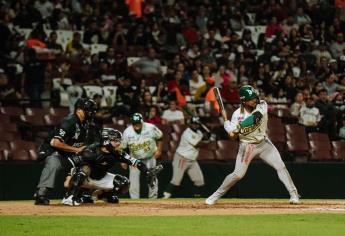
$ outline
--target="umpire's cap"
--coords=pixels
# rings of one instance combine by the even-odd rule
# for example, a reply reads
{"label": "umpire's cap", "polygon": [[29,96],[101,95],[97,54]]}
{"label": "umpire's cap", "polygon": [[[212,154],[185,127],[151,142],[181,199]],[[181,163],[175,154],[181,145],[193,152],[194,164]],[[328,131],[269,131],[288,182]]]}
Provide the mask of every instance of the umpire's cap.
{"label": "umpire's cap", "polygon": [[139,113],[134,113],[131,117],[131,123],[134,124],[142,124],[143,122],[143,118],[141,114]]}

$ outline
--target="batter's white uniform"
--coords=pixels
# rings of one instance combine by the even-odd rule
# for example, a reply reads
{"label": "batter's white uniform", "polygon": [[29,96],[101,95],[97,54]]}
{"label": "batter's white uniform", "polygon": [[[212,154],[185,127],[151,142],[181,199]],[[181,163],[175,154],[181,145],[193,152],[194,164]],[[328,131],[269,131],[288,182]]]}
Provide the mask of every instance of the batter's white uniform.
{"label": "batter's white uniform", "polygon": [[186,128],[181,137],[181,140],[177,149],[174,156],[172,164],[173,166],[173,175],[172,179],[170,183],[176,186],[179,186],[181,182],[186,171],[193,182],[195,186],[200,187],[204,185],[204,180],[202,172],[200,166],[196,160],[199,153],[199,149],[195,147],[202,139],[203,135],[200,130],[194,131],[190,128]]}
{"label": "batter's white uniform", "polygon": [[[142,129],[139,134],[135,131],[132,125],[125,129],[123,134],[122,145],[123,148],[129,148],[130,154],[132,157],[140,160],[144,162],[148,169],[152,168],[156,166],[156,160],[153,156],[157,149],[156,140],[161,139],[164,133],[154,125],[149,123],[143,122]],[[136,199],[140,198],[140,171],[135,167],[130,166],[130,176],[129,174],[130,184],[129,192],[131,198]],[[158,179],[153,187],[149,186],[149,198],[157,198],[158,194]]]}
{"label": "batter's white uniform", "polygon": [[256,157],[260,158],[269,165],[276,169],[279,178],[283,183],[290,194],[291,198],[298,196],[297,190],[282,160],[279,152],[269,139],[267,138],[266,133],[268,117],[267,110],[267,104],[265,101],[261,101],[251,113],[247,112],[242,106],[233,113],[231,121],[226,121],[223,126],[228,133],[238,130],[238,125],[249,116],[256,112],[260,112],[263,116],[261,120],[256,124],[240,129],[239,133],[240,145],[236,160],[235,169],[233,172],[226,177],[221,185],[206,201],[207,204],[213,204],[221,197],[237,182],[244,176],[252,159]]}

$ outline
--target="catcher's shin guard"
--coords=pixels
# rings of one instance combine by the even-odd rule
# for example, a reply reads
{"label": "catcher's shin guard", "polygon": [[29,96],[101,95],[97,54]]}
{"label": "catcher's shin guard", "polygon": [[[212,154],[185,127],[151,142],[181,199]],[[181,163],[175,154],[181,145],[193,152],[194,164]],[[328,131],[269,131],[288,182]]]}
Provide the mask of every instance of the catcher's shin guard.
{"label": "catcher's shin guard", "polygon": [[72,195],[76,197],[79,193],[81,188],[80,187],[83,183],[87,176],[83,171],[79,170],[78,169],[76,173],[72,175],[71,180],[71,185],[67,192],[68,196]]}

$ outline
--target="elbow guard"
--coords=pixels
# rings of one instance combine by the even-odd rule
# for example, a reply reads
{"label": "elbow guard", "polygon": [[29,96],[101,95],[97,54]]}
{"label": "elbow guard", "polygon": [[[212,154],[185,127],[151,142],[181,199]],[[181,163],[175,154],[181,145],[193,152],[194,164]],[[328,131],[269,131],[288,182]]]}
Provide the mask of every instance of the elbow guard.
{"label": "elbow guard", "polygon": [[260,122],[263,117],[263,115],[259,112],[257,111],[255,112],[240,123],[241,128],[244,128],[249,126],[254,125]]}

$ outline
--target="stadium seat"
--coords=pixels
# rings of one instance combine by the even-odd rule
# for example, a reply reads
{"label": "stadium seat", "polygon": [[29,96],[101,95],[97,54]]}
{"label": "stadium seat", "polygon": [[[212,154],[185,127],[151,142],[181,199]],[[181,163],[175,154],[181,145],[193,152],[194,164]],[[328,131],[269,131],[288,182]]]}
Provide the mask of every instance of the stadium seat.
{"label": "stadium seat", "polygon": [[167,152],[169,150],[170,146],[170,142],[171,140],[170,135],[165,135],[163,138],[163,143],[162,150],[163,152]]}
{"label": "stadium seat", "polygon": [[22,108],[20,107],[2,107],[0,108],[1,114],[2,114],[14,117],[18,117],[23,114],[24,114],[24,112]]}
{"label": "stadium seat", "polygon": [[0,123],[0,131],[3,131],[17,133],[18,131],[17,124],[15,123]]}
{"label": "stadium seat", "polygon": [[239,143],[238,141],[226,140],[218,140],[217,143],[218,151],[219,149],[224,150],[236,150],[236,153],[239,147]]}
{"label": "stadium seat", "polygon": [[41,108],[32,108],[29,107],[25,108],[25,115],[32,116],[40,116],[42,117],[46,115],[47,114],[49,114],[49,109]]}
{"label": "stadium seat", "polygon": [[174,132],[170,134],[172,140],[178,142],[179,142],[181,137],[181,134]]}
{"label": "stadium seat", "polygon": [[12,150],[34,150],[34,151],[36,150],[36,146],[34,142],[27,141],[21,140],[17,140],[10,142],[11,151]]}
{"label": "stadium seat", "polygon": [[285,126],[285,129],[287,133],[299,135],[306,135],[306,132],[304,127],[300,125],[296,124],[289,124]]}
{"label": "stadium seat", "polygon": [[0,139],[0,141],[5,141],[9,142],[14,140],[18,138],[18,135],[16,133],[6,132],[1,132]]}
{"label": "stadium seat", "polygon": [[217,149],[215,152],[215,156],[216,160],[224,162],[233,161],[235,161],[237,156],[237,150],[229,148],[230,149]]}
{"label": "stadium seat", "polygon": [[181,134],[182,134],[182,132],[189,126],[185,124],[180,125],[176,124],[173,124],[172,127],[174,132]]}
{"label": "stadium seat", "polygon": [[172,132],[172,128],[171,125],[157,124],[156,123],[157,128],[158,128],[162,131],[164,135],[168,135]]}
{"label": "stadium seat", "polygon": [[69,108],[66,108],[62,107],[60,108],[50,108],[50,114],[55,116],[64,117],[68,115],[69,113],[70,115],[70,111]]}
{"label": "stadium seat", "polygon": [[31,161],[32,159],[28,150],[12,150],[9,154],[9,159],[15,161]]}
{"label": "stadium seat", "polygon": [[51,126],[55,126],[59,124],[63,118],[63,117],[52,115],[49,114],[44,116],[44,121],[45,125]]}
{"label": "stadium seat", "polygon": [[4,161],[8,159],[6,158],[4,153],[1,149],[0,151],[0,161]]}
{"label": "stadium seat", "polygon": [[10,150],[10,146],[8,142],[6,141],[0,141],[0,151],[9,150]]}
{"label": "stadium seat", "polygon": [[45,122],[42,116],[36,115],[31,116],[25,115],[21,115],[20,118],[20,120],[26,123],[34,125],[43,125],[41,126],[45,125]]}
{"label": "stadium seat", "polygon": [[332,148],[330,142],[324,141],[314,140],[310,140],[309,142],[311,150],[324,150],[331,151]]}
{"label": "stadium seat", "polygon": [[332,141],[332,153],[335,160],[345,160],[345,141]]}
{"label": "stadium seat", "polygon": [[103,97],[103,91],[102,87],[93,85],[87,85],[83,86],[84,91],[85,90],[87,97],[92,99],[94,95],[99,94],[97,95],[102,95]]}
{"label": "stadium seat", "polygon": [[215,141],[210,141],[210,142],[205,144],[201,144],[200,147],[201,149],[205,149],[214,151],[217,150],[217,142]]}
{"label": "stadium seat", "polygon": [[0,114],[0,123],[3,124],[10,123],[10,116],[2,114]]}
{"label": "stadium seat", "polygon": [[313,149],[312,151],[311,149],[311,153],[310,160],[315,161],[329,161],[333,159],[331,152],[328,150],[324,150],[320,149],[320,150]]}
{"label": "stadium seat", "polygon": [[215,156],[213,151],[207,149],[203,149],[201,147],[198,155],[197,160],[202,161],[210,161],[215,160]]}
{"label": "stadium seat", "polygon": [[300,140],[292,139],[287,141],[287,149],[288,151],[296,154],[296,155],[300,155],[309,156],[309,146],[307,140],[302,139]]}
{"label": "stadium seat", "polygon": [[280,152],[284,152],[285,151],[286,141],[285,134],[283,133],[274,133],[280,131],[274,131],[272,132],[268,132],[268,137],[273,143]]}
{"label": "stadium seat", "polygon": [[328,134],[324,133],[314,132],[312,133],[308,133],[309,140],[314,141],[320,141],[330,143],[330,140]]}

